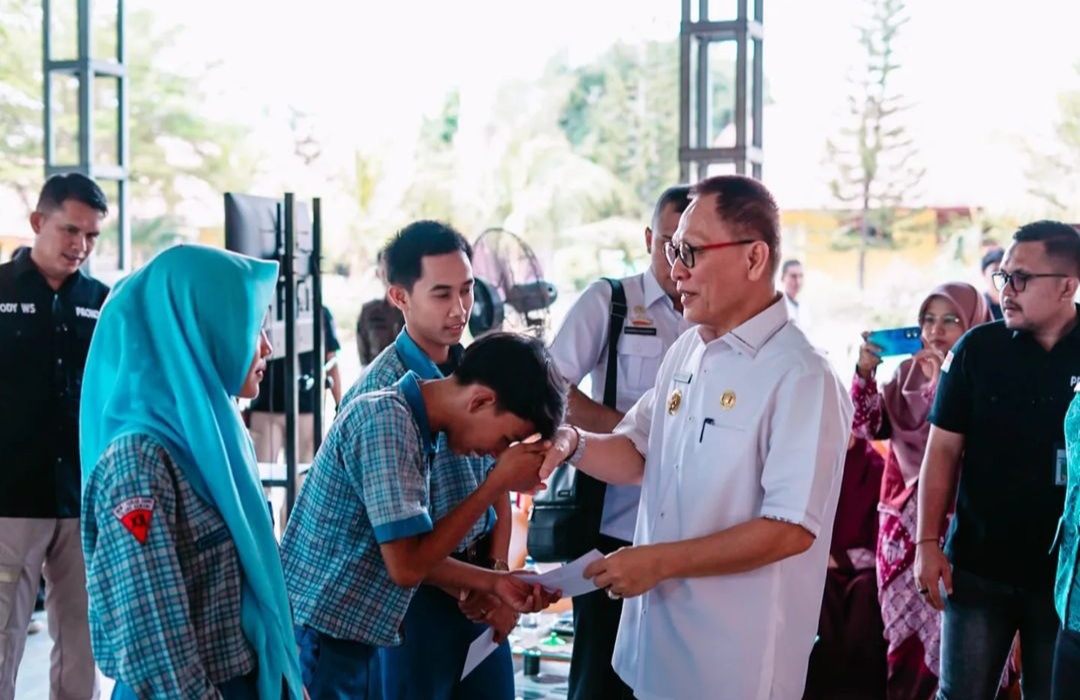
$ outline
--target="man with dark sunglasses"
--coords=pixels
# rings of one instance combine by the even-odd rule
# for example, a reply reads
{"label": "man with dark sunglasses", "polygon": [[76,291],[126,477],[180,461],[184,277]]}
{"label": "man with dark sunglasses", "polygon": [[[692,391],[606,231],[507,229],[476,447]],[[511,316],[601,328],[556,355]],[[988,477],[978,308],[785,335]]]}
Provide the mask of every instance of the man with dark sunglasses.
{"label": "man with dark sunglasses", "polygon": [[[920,591],[934,607],[943,610],[939,700],[994,697],[1015,635],[1020,634],[1024,698],[1049,698],[1054,645],[1059,626],[1054,607],[1054,581],[1057,558],[1050,553],[1064,502],[1066,480],[1063,419],[1080,377],[1080,328],[1075,298],[1080,282],[1080,233],[1066,224],[1041,220],[1018,229],[992,281],[1000,292],[1004,320],[972,328],[945,358],[930,422],[932,427],[920,477],[915,576]],[[955,496],[956,510],[942,551],[945,515]]]}

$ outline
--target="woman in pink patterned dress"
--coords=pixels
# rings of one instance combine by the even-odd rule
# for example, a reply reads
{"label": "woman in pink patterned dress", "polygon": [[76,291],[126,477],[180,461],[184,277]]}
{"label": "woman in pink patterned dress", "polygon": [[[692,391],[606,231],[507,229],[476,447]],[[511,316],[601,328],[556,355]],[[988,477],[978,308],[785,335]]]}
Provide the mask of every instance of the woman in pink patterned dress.
{"label": "woman in pink patterned dress", "polygon": [[891,440],[881,488],[877,550],[878,590],[888,649],[887,699],[892,700],[928,700],[936,694],[938,682],[940,630],[940,615],[918,594],[911,571],[915,553],[917,480],[930,428],[928,419],[942,365],[955,342],[971,327],[991,320],[983,296],[967,283],[948,283],[933,289],[920,306],[918,317],[924,348],[901,364],[895,376],[879,390],[875,380],[880,348],[867,342],[862,345],[851,395],[855,406],[853,432],[858,438]]}

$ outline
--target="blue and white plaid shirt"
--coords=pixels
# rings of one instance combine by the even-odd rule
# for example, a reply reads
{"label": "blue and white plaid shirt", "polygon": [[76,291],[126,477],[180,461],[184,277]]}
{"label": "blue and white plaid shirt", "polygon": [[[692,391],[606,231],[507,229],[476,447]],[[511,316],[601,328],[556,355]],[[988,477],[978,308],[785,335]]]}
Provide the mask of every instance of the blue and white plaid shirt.
{"label": "blue and white plaid shirt", "polygon": [[415,588],[401,588],[390,579],[379,544],[432,531],[428,481],[434,452],[428,420],[416,376],[410,372],[389,389],[353,397],[343,405],[307,475],[282,540],[282,560],[295,622],[338,639],[357,641],[377,646],[400,645],[400,628]]}
{"label": "blue and white plaid shirt", "polygon": [[[475,457],[456,455],[449,448],[445,434],[439,433],[435,446],[436,454],[430,477],[431,513],[433,521],[439,521],[477,490],[494,465],[494,459],[487,457]],[[358,381],[349,389],[342,401],[342,406],[355,396],[390,387],[411,370],[423,381],[443,377],[442,371],[416,344],[403,329],[394,343],[387,347],[365,370]],[[492,506],[471,528],[455,550],[461,551],[485,534],[491,531],[498,519]],[[456,365],[461,353],[460,345],[451,348],[451,364]]]}
{"label": "blue and white plaid shirt", "polygon": [[82,536],[86,560],[91,638],[95,660],[106,676],[125,682],[140,697],[198,700],[221,697],[214,686],[254,671],[257,659],[241,628],[241,568],[234,542],[220,513],[196,494],[183,474],[159,441],[145,435],[129,435],[114,440],[102,456],[86,486],[82,507]]}

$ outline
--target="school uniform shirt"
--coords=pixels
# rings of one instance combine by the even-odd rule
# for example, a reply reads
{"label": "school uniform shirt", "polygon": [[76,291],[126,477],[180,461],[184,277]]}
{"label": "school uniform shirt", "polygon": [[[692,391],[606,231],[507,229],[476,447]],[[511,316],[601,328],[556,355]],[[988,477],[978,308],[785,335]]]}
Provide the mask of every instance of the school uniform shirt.
{"label": "school uniform shirt", "polygon": [[[651,270],[622,279],[628,311],[617,347],[618,356],[616,410],[626,412],[654,383],[664,354],[680,335],[691,326],[676,309]],[[607,369],[609,322],[612,295],[610,283],[599,279],[585,290],[570,309],[549,350],[560,373],[572,384],[578,384],[588,375],[591,380],[591,399],[603,404]],[[641,490],[637,485],[606,485],[600,533],[626,542],[632,540]]]}
{"label": "school uniform shirt", "polygon": [[4,455],[0,476],[0,517],[29,518],[75,518],[79,517],[81,481],[78,444],[78,421],[83,371],[91,338],[101,309],[109,290],[104,284],[77,270],[54,292],[33,262],[27,250],[0,266],[0,448]]}
{"label": "school uniform shirt", "polygon": [[404,588],[391,581],[379,545],[433,530],[428,483],[435,449],[417,377],[410,372],[388,390],[358,396],[344,403],[309,471],[283,538],[281,549],[285,578],[296,626],[306,626],[330,637],[378,646],[400,645],[400,627],[416,587]]}
{"label": "school uniform shirt", "polygon": [[[445,516],[478,489],[494,465],[492,458],[457,455],[450,451],[445,434],[440,432],[435,440],[435,456],[430,478],[431,518],[436,522]],[[444,377],[444,373],[419,347],[403,329],[394,342],[378,355],[344,396],[342,404],[359,395],[391,387],[411,370],[421,381]],[[474,524],[456,549],[461,551],[492,529],[497,519],[494,507],[490,507],[484,516]],[[451,374],[456,369],[463,352],[462,346],[453,346],[445,370]]]}
{"label": "school uniform shirt", "polygon": [[1055,585],[1055,607],[1064,629],[1080,633],[1080,377],[1076,377],[1073,396],[1064,423],[1067,455],[1065,468],[1067,485],[1064,510],[1058,526],[1057,541],[1059,545]]}
{"label": "school uniform shirt", "polygon": [[799,524],[816,538],[808,551],[748,572],[719,576],[665,580],[646,594],[625,600],[612,666],[641,700],[679,700],[705,697],[717,700],[788,700],[802,696],[808,661],[817,629],[831,538],[853,410],[845,390],[825,357],[813,348],[789,316],[784,299],[778,298],[774,304],[722,337],[706,343],[695,328],[683,334],[666,355],[655,384],[617,426],[646,458],[635,546],[700,538],[761,517]]}
{"label": "school uniform shirt", "polygon": [[94,658],[105,675],[129,685],[139,697],[195,699],[219,697],[215,686],[255,671],[257,659],[241,628],[241,566],[235,544],[220,513],[197,495],[165,447],[149,435],[135,434],[117,438],[105,451],[86,485],[82,517],[83,545],[86,557],[90,631]]}

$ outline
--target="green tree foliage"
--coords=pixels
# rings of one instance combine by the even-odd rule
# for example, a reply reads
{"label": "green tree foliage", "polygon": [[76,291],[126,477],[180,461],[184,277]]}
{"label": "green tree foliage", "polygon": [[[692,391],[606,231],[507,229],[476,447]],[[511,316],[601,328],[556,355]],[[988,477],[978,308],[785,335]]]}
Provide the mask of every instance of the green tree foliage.
{"label": "green tree foliage", "polygon": [[[1030,164],[1027,173],[1030,184],[1029,191],[1048,205],[1053,216],[1073,220],[1080,216],[1080,207],[1076,204],[1080,196],[1080,86],[1058,94],[1058,114],[1054,129],[1056,143],[1044,153],[1037,152],[1029,146]],[[1076,76],[1080,79],[1080,61],[1075,66]]]}
{"label": "green tree foliage", "polygon": [[915,164],[917,151],[902,120],[908,105],[895,88],[893,78],[900,65],[895,53],[897,34],[908,20],[904,0],[864,0],[866,17],[857,28],[864,61],[851,76],[851,91],[847,100],[848,123],[842,127],[837,137],[826,142],[826,151],[836,170],[836,176],[829,184],[836,200],[859,209],[858,232],[859,251],[857,277],[859,289],[864,288],[865,259],[867,248],[876,243],[888,241],[892,212],[903,204],[922,179],[925,170]]}
{"label": "green tree foliage", "polygon": [[458,165],[454,147],[460,119],[460,93],[453,89],[446,97],[438,114],[425,116],[420,127],[415,156],[415,175],[404,196],[403,206],[412,217],[451,221],[457,220],[458,216],[454,193],[455,173]]}
{"label": "green tree foliage", "polygon": [[[183,46],[184,33],[181,27],[164,28],[157,22],[151,5],[128,7],[126,21],[131,201],[163,211],[151,217],[144,227],[133,221],[133,233],[148,230],[147,246],[170,238],[159,233],[163,221],[175,222],[179,205],[194,192],[208,195],[249,186],[259,160],[246,141],[247,125],[207,114],[203,106],[213,101],[204,81],[214,66],[189,60],[182,69],[165,57]],[[29,211],[41,182],[44,164],[43,136],[42,7],[40,0],[0,0],[0,106],[0,182],[17,192]],[[112,81],[99,78],[95,83],[95,153],[100,162],[115,162],[117,89]],[[77,110],[72,81],[59,77],[55,84],[54,101],[58,159],[77,160]],[[71,58],[75,27],[73,10],[54,17],[53,58]],[[95,16],[94,55],[106,60],[115,55],[115,11],[111,18]],[[65,3],[53,3],[54,11],[62,11]],[[142,245],[141,236],[134,235],[133,245]]]}
{"label": "green tree foliage", "polygon": [[41,22],[41,3],[24,0],[0,0],[0,54],[3,58],[0,62],[0,181],[13,190],[19,197],[28,211],[34,206],[36,193],[41,186],[42,138]]}
{"label": "green tree foliage", "polygon": [[[673,40],[662,42],[654,41],[637,45],[617,44],[592,62],[569,72],[574,82],[559,117],[559,125],[575,152],[602,167],[628,185],[636,199],[634,210],[613,211],[608,214],[642,215],[650,209],[653,201],[663,189],[678,182],[678,43]],[[717,90],[725,90],[730,85],[725,79],[713,82]]]}
{"label": "green tree foliage", "polygon": [[[507,83],[498,89],[484,124],[465,123],[473,113],[461,109],[469,94],[449,93],[440,109],[423,120],[418,137],[413,179],[400,206],[411,217],[425,216],[449,220],[471,235],[493,225],[516,232],[539,251],[558,251],[572,245],[589,264],[562,281],[577,284],[608,272],[611,256],[602,251],[614,252],[619,260],[631,260],[634,250],[644,255],[641,233],[658,193],[678,179],[678,72],[677,41],[616,45],[584,66],[569,66],[562,55],[554,58],[539,79]],[[730,82],[717,80],[718,90]]]}

